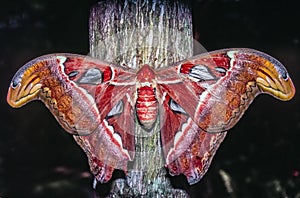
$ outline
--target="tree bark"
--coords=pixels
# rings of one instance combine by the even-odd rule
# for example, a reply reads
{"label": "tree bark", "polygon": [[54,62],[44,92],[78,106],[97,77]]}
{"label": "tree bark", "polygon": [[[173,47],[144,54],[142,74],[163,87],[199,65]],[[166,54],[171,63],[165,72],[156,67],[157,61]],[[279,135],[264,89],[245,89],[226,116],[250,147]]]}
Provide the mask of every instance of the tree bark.
{"label": "tree bark", "polygon": [[[91,55],[105,61],[134,68],[138,68],[144,64],[148,64],[153,67],[158,68],[172,65],[176,62],[193,55],[192,18],[190,6],[188,0],[177,0],[172,1],[164,0],[154,0],[150,1],[142,0],[116,0],[112,1],[104,1],[100,2],[91,9],[90,22],[90,51]],[[119,179],[114,182],[109,197],[131,197],[135,196],[142,197],[185,197],[189,196],[183,190],[173,189],[169,181],[166,177],[166,171],[164,167],[164,162],[160,137],[160,130],[159,121],[150,132],[145,132],[137,123],[135,129],[135,159],[133,163],[128,165],[128,171],[126,179]]]}

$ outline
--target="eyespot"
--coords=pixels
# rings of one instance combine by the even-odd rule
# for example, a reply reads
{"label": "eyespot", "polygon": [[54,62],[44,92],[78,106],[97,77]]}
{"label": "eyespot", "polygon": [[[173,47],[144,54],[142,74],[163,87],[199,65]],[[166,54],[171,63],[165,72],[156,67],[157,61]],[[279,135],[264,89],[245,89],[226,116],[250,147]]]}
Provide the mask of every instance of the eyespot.
{"label": "eyespot", "polygon": [[283,80],[287,81],[289,78],[288,73],[286,71],[282,71],[280,74],[283,79]]}
{"label": "eyespot", "polygon": [[17,77],[13,78],[13,79],[11,83],[11,87],[14,89],[20,84],[21,80],[21,78],[20,77]]}
{"label": "eyespot", "polygon": [[11,86],[12,88],[16,88],[18,86],[18,82],[17,82],[14,80],[13,79]]}
{"label": "eyespot", "polygon": [[175,112],[183,114],[187,114],[183,108],[177,103],[172,99],[171,100],[170,98],[169,105],[172,111],[173,110]]}
{"label": "eyespot", "polygon": [[225,68],[221,67],[215,67],[215,71],[216,71],[221,74],[224,75],[226,74],[227,70]]}
{"label": "eyespot", "polygon": [[196,79],[200,82],[201,81],[212,80],[216,79],[215,78],[211,73],[208,68],[204,65],[195,65],[195,66],[191,68],[189,75],[190,76]]}
{"label": "eyespot", "polygon": [[90,68],[90,70],[89,68],[83,76],[82,76],[78,82],[80,83],[87,84],[93,84],[98,85],[96,84],[102,83],[103,78],[102,77],[102,73],[99,69],[95,68]]}
{"label": "eyespot", "polygon": [[118,115],[122,113],[124,109],[124,105],[121,99],[110,111],[107,115],[106,119],[107,118],[108,119],[114,116]]}
{"label": "eyespot", "polygon": [[70,79],[74,79],[79,73],[79,72],[75,70],[75,71],[70,72],[68,75],[68,76]]}

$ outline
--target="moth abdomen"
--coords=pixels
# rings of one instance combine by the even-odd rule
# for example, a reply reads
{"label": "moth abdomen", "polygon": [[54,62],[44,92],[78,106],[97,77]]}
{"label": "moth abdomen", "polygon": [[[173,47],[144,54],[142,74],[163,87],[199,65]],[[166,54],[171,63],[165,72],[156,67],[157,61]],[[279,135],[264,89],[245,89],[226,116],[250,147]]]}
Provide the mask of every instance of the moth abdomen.
{"label": "moth abdomen", "polygon": [[152,128],[157,118],[158,111],[157,100],[155,96],[155,90],[153,87],[149,86],[142,86],[144,87],[140,87],[137,91],[138,95],[136,102],[136,114],[139,121],[144,128],[148,130]]}

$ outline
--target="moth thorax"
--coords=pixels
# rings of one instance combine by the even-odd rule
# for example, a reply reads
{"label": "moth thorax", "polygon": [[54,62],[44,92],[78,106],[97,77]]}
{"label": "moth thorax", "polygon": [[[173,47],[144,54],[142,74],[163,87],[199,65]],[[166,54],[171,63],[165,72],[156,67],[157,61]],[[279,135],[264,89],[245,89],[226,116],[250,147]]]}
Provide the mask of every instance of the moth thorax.
{"label": "moth thorax", "polygon": [[139,88],[138,88],[137,92],[136,109],[136,114],[138,119],[140,123],[146,130],[150,130],[153,126],[157,118],[158,111],[157,100],[155,96],[155,90],[153,87],[149,86],[144,86]]}

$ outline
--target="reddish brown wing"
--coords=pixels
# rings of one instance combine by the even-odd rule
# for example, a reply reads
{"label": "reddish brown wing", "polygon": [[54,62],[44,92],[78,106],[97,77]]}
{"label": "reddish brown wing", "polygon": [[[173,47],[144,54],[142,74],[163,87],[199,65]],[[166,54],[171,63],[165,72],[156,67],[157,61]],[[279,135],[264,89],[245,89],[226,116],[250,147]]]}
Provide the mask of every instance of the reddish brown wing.
{"label": "reddish brown wing", "polygon": [[193,116],[200,101],[200,97],[209,85],[216,83],[216,79],[211,79],[207,75],[205,81],[201,81],[201,83],[189,79],[186,74],[194,65],[190,62],[183,63],[181,68],[177,66],[159,71],[157,77],[159,86],[158,87],[159,93],[164,94],[164,95],[160,101],[161,109],[160,114],[161,138],[167,166],[171,175],[177,175],[182,173],[186,176],[189,183],[193,184],[199,181],[206,172],[216,151],[226,135],[226,133],[221,133],[211,134],[207,133],[194,121]]}
{"label": "reddish brown wing", "polygon": [[162,105],[163,105],[160,112],[161,138],[166,161],[166,167],[168,167],[170,175],[178,175],[182,173],[186,176],[189,183],[193,184],[199,181],[207,171],[214,155],[220,144],[226,136],[226,132],[213,134],[203,131],[189,116],[169,95],[166,95]]}
{"label": "reddish brown wing", "polygon": [[134,121],[133,110],[128,97],[135,91],[134,80],[135,73],[126,70],[121,67],[113,66],[90,57],[71,54],[54,54],[40,57],[31,61],[22,67],[16,74],[9,89],[7,99],[10,105],[14,107],[19,107],[32,100],[39,99],[43,101],[66,131],[79,136],[75,136],[77,143],[81,146],[88,156],[92,171],[100,182],[106,182],[110,178],[114,168],[126,170],[128,160],[131,160],[134,154],[134,137],[132,134],[134,127]]}
{"label": "reddish brown wing", "polygon": [[178,174],[182,173],[186,175],[190,183],[195,183],[204,175],[217,149],[227,133],[217,133],[223,132],[233,127],[243,114],[256,95],[262,92],[266,92],[282,100],[288,100],[294,95],[294,87],[284,67],[275,59],[261,52],[249,49],[225,49],[196,56],[173,67],[161,70],[157,72],[158,90],[162,96],[160,102],[161,108],[161,135],[167,167],[169,168],[171,174]]}
{"label": "reddish brown wing", "polygon": [[[78,72],[78,78],[77,76],[72,79],[78,85],[86,90],[93,98],[100,113],[99,119],[102,121],[97,130],[93,133],[87,136],[79,136],[75,137],[76,141],[85,151],[89,158],[89,163],[92,171],[99,182],[107,182],[111,177],[112,173],[115,168],[121,169],[126,171],[128,161],[133,159],[134,155],[134,115],[132,105],[128,102],[133,98],[127,98],[132,96],[135,90],[135,83],[134,79],[135,73],[126,71],[124,69],[117,66],[103,66],[103,64],[97,64],[98,60],[86,58],[83,63],[65,64],[67,70],[71,70],[67,72]],[[102,78],[98,83],[97,76]]]}

